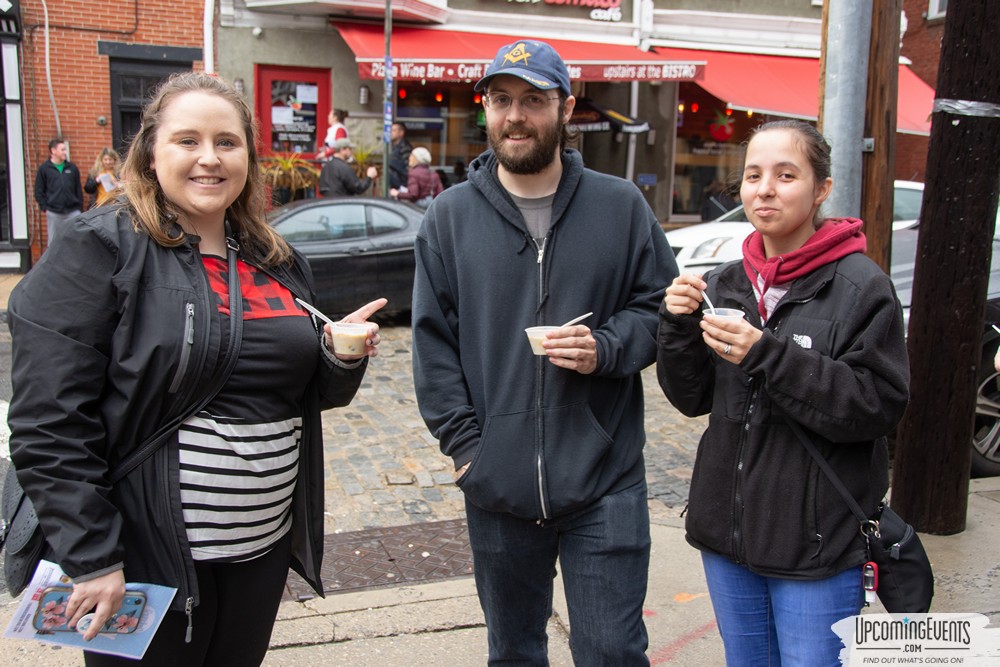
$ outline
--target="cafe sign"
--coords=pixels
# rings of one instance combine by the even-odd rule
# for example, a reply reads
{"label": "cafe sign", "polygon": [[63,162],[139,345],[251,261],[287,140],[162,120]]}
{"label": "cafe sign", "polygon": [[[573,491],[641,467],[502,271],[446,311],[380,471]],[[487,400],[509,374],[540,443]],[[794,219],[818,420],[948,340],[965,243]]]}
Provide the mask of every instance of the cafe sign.
{"label": "cafe sign", "polygon": [[[566,62],[571,80],[588,81],[691,81],[700,78],[705,64],[680,62],[673,63],[593,64],[577,64]],[[463,62],[442,61],[402,61],[397,58],[392,66],[391,77],[400,81],[475,81],[485,76],[489,61],[468,60]],[[359,78],[370,80],[381,80],[385,78],[386,68],[383,61],[359,62]]]}
{"label": "cafe sign", "polygon": [[590,8],[589,19],[597,21],[620,22],[622,18],[621,0],[506,0],[507,4],[522,5],[536,5],[543,4],[547,6],[555,6],[563,8]]}

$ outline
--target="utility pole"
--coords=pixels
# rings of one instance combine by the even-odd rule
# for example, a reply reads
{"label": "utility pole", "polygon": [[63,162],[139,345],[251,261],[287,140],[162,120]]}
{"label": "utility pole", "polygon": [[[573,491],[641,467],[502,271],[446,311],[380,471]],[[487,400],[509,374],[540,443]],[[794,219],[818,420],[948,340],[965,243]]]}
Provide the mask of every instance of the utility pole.
{"label": "utility pole", "polygon": [[383,162],[381,195],[385,198],[389,198],[390,178],[391,127],[393,122],[394,106],[394,91],[393,84],[394,76],[392,71],[391,46],[392,18],[391,0],[385,0],[384,37],[385,63],[385,73],[383,91]]}
{"label": "utility pole", "polygon": [[824,2],[822,7],[821,16],[821,49],[819,62],[820,66],[818,92],[818,100],[817,129],[820,133],[824,133],[824,110],[826,71],[827,45],[827,37],[829,26],[829,2]]}
{"label": "utility pole", "polygon": [[824,135],[831,147],[833,190],[824,207],[830,215],[859,217],[860,213],[861,187],[861,152],[864,127],[864,112],[872,13],[872,0],[843,0],[829,3],[830,7],[826,14],[827,30],[824,41],[824,93],[822,117]]}
{"label": "utility pole", "polygon": [[864,231],[868,242],[867,255],[888,274],[891,266],[891,223],[893,218],[894,174],[896,146],[895,139],[896,129],[898,80],[898,65],[900,49],[900,19],[903,0],[878,0],[873,6],[864,125],[864,146],[862,150],[861,199],[860,217],[865,222]]}
{"label": "utility pole", "polygon": [[978,365],[993,361],[981,358],[984,313],[1000,180],[1000,162],[996,154],[1000,141],[1000,44],[995,35],[997,13],[994,3],[960,1],[948,3],[935,99],[922,208],[908,336],[911,377],[910,403],[899,429],[893,470],[892,505],[920,531],[945,535],[965,530]]}

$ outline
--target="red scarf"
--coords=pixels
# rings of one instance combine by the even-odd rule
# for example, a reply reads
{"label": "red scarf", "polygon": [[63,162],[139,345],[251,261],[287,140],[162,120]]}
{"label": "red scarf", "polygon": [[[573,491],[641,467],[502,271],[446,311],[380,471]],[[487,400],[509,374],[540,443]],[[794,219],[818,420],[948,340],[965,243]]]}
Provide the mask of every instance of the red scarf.
{"label": "red scarf", "polygon": [[[746,274],[754,288],[759,290],[758,309],[762,320],[767,319],[763,296],[772,285],[782,285],[809,274],[818,268],[853,253],[866,251],[866,239],[861,230],[864,222],[855,218],[828,218],[801,247],[788,253],[767,258],[765,254],[762,235],[756,230],[745,239],[743,245],[743,264]],[[762,287],[758,281],[758,275],[764,279]]]}

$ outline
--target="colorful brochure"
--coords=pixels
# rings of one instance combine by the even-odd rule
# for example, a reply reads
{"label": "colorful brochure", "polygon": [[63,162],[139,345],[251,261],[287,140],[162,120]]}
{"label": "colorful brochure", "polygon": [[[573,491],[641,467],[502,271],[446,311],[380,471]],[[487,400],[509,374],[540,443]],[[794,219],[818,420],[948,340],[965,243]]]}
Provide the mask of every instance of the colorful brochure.
{"label": "colorful brochure", "polygon": [[[144,583],[126,583],[126,596],[122,606],[96,637],[88,642],[83,639],[82,628],[70,629],[66,626],[65,603],[72,589],[72,583],[57,564],[42,559],[3,636],[7,638],[27,639],[101,653],[136,659],[143,657],[172,600],[177,592],[176,588]],[[86,626],[86,615],[78,626]]]}

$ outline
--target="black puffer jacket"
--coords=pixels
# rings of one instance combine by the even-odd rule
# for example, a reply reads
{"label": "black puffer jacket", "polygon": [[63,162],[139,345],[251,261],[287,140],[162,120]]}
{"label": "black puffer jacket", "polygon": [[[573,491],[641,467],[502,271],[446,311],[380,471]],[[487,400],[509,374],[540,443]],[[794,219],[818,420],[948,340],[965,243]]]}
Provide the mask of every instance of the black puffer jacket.
{"label": "black puffer jacket", "polygon": [[[721,359],[703,343],[698,315],[673,316],[661,304],[657,368],[659,381],[671,403],[689,417],[712,412],[697,454],[686,519],[688,541],[696,547],[722,554],[760,574],[792,578],[824,578],[865,561],[857,520],[786,423],[789,418],[801,424],[864,509],[872,513],[888,488],[886,436],[901,418],[908,399],[908,365],[900,306],[889,278],[862,254],[851,254],[795,281],[768,321],[761,337],[738,366]],[[752,288],[740,262],[731,262],[706,275],[709,296],[717,307],[741,308],[754,326],[761,327]]]}
{"label": "black puffer jacket", "polygon": [[[119,206],[98,208],[73,220],[14,290],[8,307],[13,344],[13,396],[9,411],[11,454],[20,481],[35,507],[53,558],[70,576],[87,578],[112,570],[124,562],[126,579],[179,587],[173,608],[183,608],[188,598],[196,605],[198,595],[180,507],[176,436],[112,489],[104,476],[163,424],[189,406],[208,383],[224,355],[222,322],[197,249],[188,243],[168,250],[134,229],[128,215]],[[293,567],[318,590],[323,544],[323,459],[320,409],[348,404],[360,383],[365,365],[349,370],[333,365],[321,351],[317,332],[318,373],[305,379],[299,475],[293,502]],[[297,296],[312,299],[312,278],[306,260],[297,254],[292,265],[267,271]]]}

